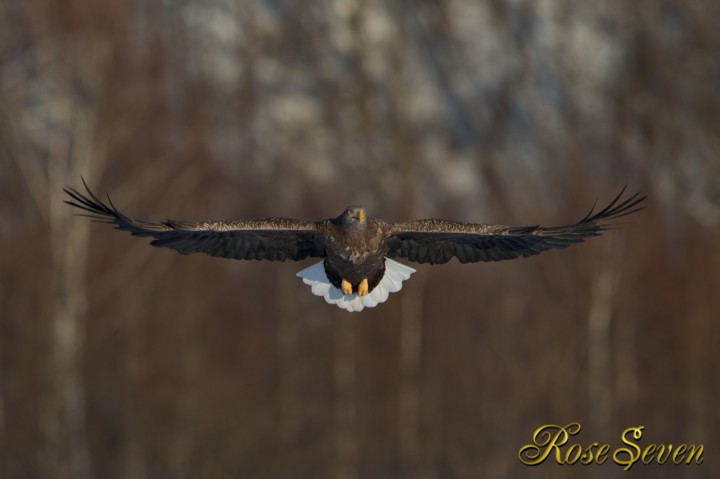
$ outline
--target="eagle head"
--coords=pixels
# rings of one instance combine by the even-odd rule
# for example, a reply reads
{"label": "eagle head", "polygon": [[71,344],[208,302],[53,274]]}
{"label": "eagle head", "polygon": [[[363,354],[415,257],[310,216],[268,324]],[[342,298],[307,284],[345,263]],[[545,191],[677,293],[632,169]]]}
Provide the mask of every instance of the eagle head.
{"label": "eagle head", "polygon": [[354,205],[346,208],[344,212],[337,219],[340,224],[346,226],[356,226],[365,225],[366,215],[365,209],[359,206]]}

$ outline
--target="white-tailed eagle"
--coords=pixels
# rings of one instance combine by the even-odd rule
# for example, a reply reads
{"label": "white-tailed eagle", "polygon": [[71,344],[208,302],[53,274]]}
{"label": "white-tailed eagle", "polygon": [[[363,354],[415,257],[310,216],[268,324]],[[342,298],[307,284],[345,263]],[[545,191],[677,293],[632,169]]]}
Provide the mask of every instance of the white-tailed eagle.
{"label": "white-tailed eagle", "polygon": [[134,236],[153,237],[152,246],[171,248],[183,254],[200,253],[231,259],[285,261],[319,257],[322,261],[297,273],[316,295],[323,296],[326,301],[349,311],[360,311],[365,307],[373,307],[385,301],[390,293],[398,291],[415,270],[393,260],[404,259],[417,263],[442,264],[455,257],[462,263],[507,260],[535,255],[554,248],[564,248],[616,226],[612,221],[643,209],[639,205],[645,198],[637,193],[621,200],[625,189],[606,207],[594,214],[594,208],[578,222],[563,226],[514,226],[463,223],[440,219],[428,219],[400,222],[391,222],[368,217],[361,206],[349,206],[336,218],[317,221],[305,221],[287,218],[271,218],[229,221],[211,221],[191,222],[171,220],[156,222],[132,219],[119,211],[108,197],[107,204],[96,197],[83,181],[87,196],[68,186],[64,190],[71,198],[65,202],[90,213],[88,217],[115,225],[117,229],[128,231]]}

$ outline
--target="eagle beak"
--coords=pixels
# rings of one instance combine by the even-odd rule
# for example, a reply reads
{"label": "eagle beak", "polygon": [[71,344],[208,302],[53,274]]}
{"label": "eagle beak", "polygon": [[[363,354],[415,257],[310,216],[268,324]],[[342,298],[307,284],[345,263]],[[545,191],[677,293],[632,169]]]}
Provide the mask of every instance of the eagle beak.
{"label": "eagle beak", "polygon": [[365,213],[361,210],[359,210],[356,216],[359,222],[363,222]]}

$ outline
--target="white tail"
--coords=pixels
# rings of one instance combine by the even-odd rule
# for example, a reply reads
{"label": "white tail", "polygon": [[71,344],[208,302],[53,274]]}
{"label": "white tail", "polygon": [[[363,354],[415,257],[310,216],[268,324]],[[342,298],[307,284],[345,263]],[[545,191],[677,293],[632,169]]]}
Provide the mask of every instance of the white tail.
{"label": "white tail", "polygon": [[374,307],[386,301],[391,293],[399,291],[402,287],[403,281],[409,279],[415,269],[385,257],[385,273],[379,284],[366,296],[359,296],[355,293],[346,296],[337,288],[331,284],[326,275],[322,261],[298,272],[297,276],[301,277],[304,283],[310,285],[313,294],[324,297],[327,303],[334,304],[341,308],[351,312],[358,312],[367,307]]}

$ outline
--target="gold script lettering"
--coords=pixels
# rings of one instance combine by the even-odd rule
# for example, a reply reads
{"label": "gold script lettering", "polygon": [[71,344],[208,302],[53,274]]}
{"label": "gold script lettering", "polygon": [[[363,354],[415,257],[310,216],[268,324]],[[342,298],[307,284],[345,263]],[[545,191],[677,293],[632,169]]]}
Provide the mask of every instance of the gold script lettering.
{"label": "gold script lettering", "polygon": [[[646,465],[649,464],[654,460],[653,455],[657,447],[653,444],[649,444],[642,453],[641,462]],[[658,456],[658,463],[659,461],[659,454]]]}
{"label": "gold script lettering", "polygon": [[701,444],[697,446],[693,444],[688,444],[688,455],[686,461],[686,465],[691,463],[697,451],[697,455],[695,458],[696,464],[700,464],[703,462],[702,453],[705,447]]}
{"label": "gold script lettering", "polygon": [[679,444],[673,455],[673,463],[676,464],[680,464],[682,463],[684,458],[683,454],[684,454],[687,448],[684,444]]}
{"label": "gold script lettering", "polygon": [[[621,435],[621,439],[623,443],[631,447],[635,450],[635,453],[629,448],[622,447],[615,450],[613,454],[613,460],[619,465],[624,466],[624,470],[629,470],[635,462],[637,462],[640,457],[641,449],[637,444],[627,437],[631,432],[633,439],[638,440],[642,437],[642,431],[645,426],[640,426],[638,427],[633,427],[625,429]],[[626,454],[627,458],[621,457]]]}
{"label": "gold script lettering", "polygon": [[[666,447],[663,443],[657,446],[657,460],[658,464],[664,464],[670,456],[672,449],[672,444]],[[648,450],[653,445],[652,444],[648,446]]]}
{"label": "gold script lettering", "polygon": [[596,458],[596,463],[600,465],[604,463],[608,458],[608,453],[610,449],[610,448],[609,444],[604,444],[599,447]]}
{"label": "gold script lettering", "polygon": [[542,426],[535,430],[533,434],[533,443],[522,446],[518,453],[518,457],[521,463],[530,466],[538,465],[544,462],[553,451],[555,452],[555,458],[558,464],[564,464],[560,449],[560,447],[567,443],[569,436],[573,436],[579,433],[581,428],[580,423],[571,423],[564,427],[552,424]]}
{"label": "gold script lettering", "polygon": [[564,426],[550,424],[542,426],[535,430],[532,437],[533,443],[522,446],[518,452],[518,458],[523,465],[534,466],[541,464],[554,456],[555,462],[560,465],[570,465],[579,464],[588,465],[595,463],[599,465],[605,463],[609,457],[626,471],[630,470],[634,464],[639,462],[643,465],[649,465],[655,462],[660,465],[670,462],[677,465],[694,463],[700,465],[703,461],[704,444],[658,444],[652,443],[642,448],[639,442],[643,437],[644,426],[629,427],[622,432],[621,440],[624,445],[611,452],[610,444],[601,444],[596,441],[584,447],[579,443],[571,443],[571,437],[580,433],[581,425],[575,422]]}

